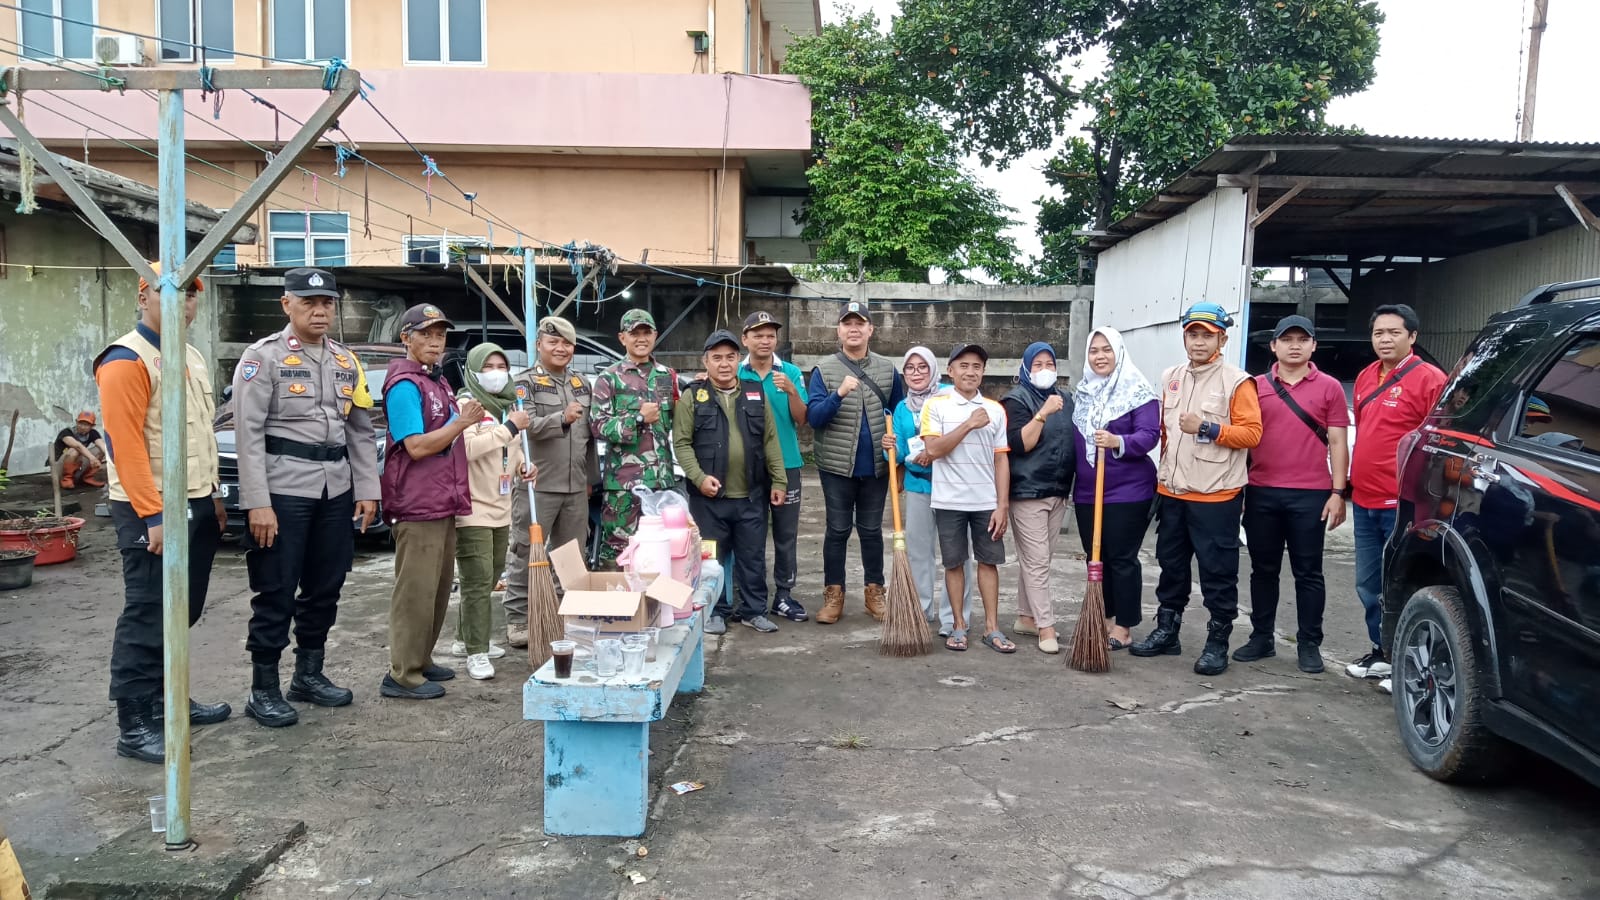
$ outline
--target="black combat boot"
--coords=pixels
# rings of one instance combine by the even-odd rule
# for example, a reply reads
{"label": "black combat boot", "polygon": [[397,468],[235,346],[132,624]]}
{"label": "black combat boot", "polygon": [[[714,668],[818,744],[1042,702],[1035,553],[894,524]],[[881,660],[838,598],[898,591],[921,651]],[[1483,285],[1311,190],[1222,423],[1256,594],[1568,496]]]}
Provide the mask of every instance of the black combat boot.
{"label": "black combat boot", "polygon": [[298,714],[294,707],[287,703],[280,692],[278,663],[257,663],[252,664],[252,688],[245,707],[245,714],[267,727],[286,727],[298,722]]}
{"label": "black combat boot", "polygon": [[1141,657],[1151,657],[1161,655],[1177,655],[1181,653],[1180,634],[1182,619],[1181,612],[1164,607],[1157,610],[1157,626],[1143,640],[1133,644],[1129,649],[1131,655]]}
{"label": "black combat boot", "polygon": [[1207,639],[1202,651],[1194,666],[1194,672],[1201,675],[1212,676],[1221,674],[1228,668],[1228,641],[1233,628],[1232,623],[1212,619],[1207,626]]}
{"label": "black combat boot", "polygon": [[1233,659],[1242,662],[1251,662],[1276,656],[1274,637],[1270,634],[1263,635],[1252,633],[1247,643],[1234,652]]}
{"label": "black combat boot", "polygon": [[334,685],[323,673],[324,650],[296,649],[296,665],[287,696],[290,701],[307,702],[324,707],[338,707],[351,704],[354,695],[351,690]]}
{"label": "black combat boot", "polygon": [[[189,698],[189,720],[192,725],[207,725],[222,722],[231,715],[231,706],[224,701],[213,704],[203,704]],[[158,729],[164,727],[164,700],[160,696],[152,700],[153,718]]]}
{"label": "black combat boot", "polygon": [[116,700],[120,734],[117,746],[118,755],[157,764],[164,763],[164,737],[152,711],[156,698],[146,697]]}

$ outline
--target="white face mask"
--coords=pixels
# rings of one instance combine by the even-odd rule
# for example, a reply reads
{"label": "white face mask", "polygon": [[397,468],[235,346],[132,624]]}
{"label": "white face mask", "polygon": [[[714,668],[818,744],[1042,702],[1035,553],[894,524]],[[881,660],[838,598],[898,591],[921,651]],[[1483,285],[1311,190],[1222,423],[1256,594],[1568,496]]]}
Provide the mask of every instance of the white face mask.
{"label": "white face mask", "polygon": [[1056,369],[1043,369],[1031,372],[1031,380],[1034,387],[1041,390],[1046,390],[1056,386],[1058,382],[1058,375]]}
{"label": "white face mask", "polygon": [[490,393],[496,394],[502,391],[509,384],[509,371],[495,369],[476,373],[476,377],[480,385]]}

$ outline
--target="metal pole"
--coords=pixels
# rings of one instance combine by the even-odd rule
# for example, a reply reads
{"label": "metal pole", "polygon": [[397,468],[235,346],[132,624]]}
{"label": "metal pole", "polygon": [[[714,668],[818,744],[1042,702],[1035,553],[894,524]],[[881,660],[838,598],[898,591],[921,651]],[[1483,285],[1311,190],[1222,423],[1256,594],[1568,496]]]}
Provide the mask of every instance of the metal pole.
{"label": "metal pole", "polygon": [[525,247],[522,252],[524,270],[523,275],[524,299],[523,297],[527,362],[529,367],[535,366],[537,358],[535,352],[537,325],[536,292],[535,286],[536,268],[534,258],[534,249]]}
{"label": "metal pole", "polygon": [[162,271],[160,282],[160,355],[165,361],[159,399],[162,440],[163,584],[163,642],[164,658],[166,847],[169,851],[191,847],[190,827],[189,616],[189,517],[187,491],[186,365],[187,347],[186,292],[178,280],[186,255],[183,91],[162,89],[159,96],[159,240]]}

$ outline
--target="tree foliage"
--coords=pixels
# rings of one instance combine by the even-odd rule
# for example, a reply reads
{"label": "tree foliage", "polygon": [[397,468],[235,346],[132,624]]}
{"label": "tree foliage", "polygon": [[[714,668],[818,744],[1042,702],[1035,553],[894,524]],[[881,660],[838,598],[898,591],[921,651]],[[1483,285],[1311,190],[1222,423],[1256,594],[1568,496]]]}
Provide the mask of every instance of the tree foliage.
{"label": "tree foliage", "polygon": [[820,35],[800,38],[790,45],[784,66],[811,89],[815,157],[807,173],[811,197],[801,217],[804,239],[818,244],[817,259],[847,268],[853,278],[858,271],[896,280],[926,281],[930,267],[943,268],[954,280],[977,268],[1005,281],[1018,277],[1017,248],[1001,232],[1013,223],[994,192],[979,185],[973,175],[962,168],[954,142],[928,104],[905,79],[890,38],[879,31],[876,18],[868,13],[825,26]]}
{"label": "tree foliage", "polygon": [[[1372,81],[1382,15],[1375,0],[904,0],[893,34],[907,78],[948,115],[961,147],[1000,167],[1022,152],[1055,146],[1073,121],[1084,123],[1083,135],[1072,134],[1051,162],[1046,176],[1059,195],[1041,201],[1040,232],[1046,248],[1044,271],[1058,276],[1073,263],[1078,243],[1070,231],[1085,227],[1104,228],[1235,134],[1329,130],[1324,114],[1330,99],[1362,90]],[[1104,69],[1091,78],[1078,78],[1087,63],[1104,59]]]}

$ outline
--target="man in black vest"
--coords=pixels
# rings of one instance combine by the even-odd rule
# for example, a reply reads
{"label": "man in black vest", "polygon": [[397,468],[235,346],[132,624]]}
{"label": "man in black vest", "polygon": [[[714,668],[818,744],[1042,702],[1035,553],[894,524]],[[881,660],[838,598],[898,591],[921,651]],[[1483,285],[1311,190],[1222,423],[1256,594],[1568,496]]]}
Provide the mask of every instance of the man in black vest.
{"label": "man in black vest", "polygon": [[776,632],[778,626],[767,618],[766,553],[768,506],[782,505],[787,491],[787,476],[774,419],[760,384],[739,380],[740,342],[730,331],[717,330],[706,339],[704,361],[707,377],[686,387],[674,414],[673,441],[675,456],[689,483],[696,488],[689,496],[690,509],[704,539],[716,540],[718,559],[726,571],[731,550],[735,571],[729,572],[739,596],[739,609],[734,611],[725,593],[719,597],[705,627],[706,634],[724,634],[730,617],[764,633]]}

